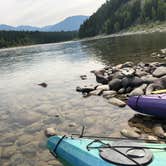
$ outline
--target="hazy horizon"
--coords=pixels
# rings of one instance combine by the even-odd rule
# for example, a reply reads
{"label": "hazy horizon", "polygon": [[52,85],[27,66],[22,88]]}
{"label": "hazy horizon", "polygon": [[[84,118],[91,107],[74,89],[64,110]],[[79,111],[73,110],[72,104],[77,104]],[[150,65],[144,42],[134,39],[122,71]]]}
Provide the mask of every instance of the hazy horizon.
{"label": "hazy horizon", "polygon": [[16,26],[27,25],[40,27],[48,25],[55,24],[63,20],[68,17],[79,15],[83,15],[88,16],[92,15],[106,0],[61,0],[60,2],[57,0],[35,0],[35,2],[32,0],[8,0],[1,2],[0,11],[0,16],[4,16],[5,17],[0,17],[0,24],[5,24],[13,26]]}

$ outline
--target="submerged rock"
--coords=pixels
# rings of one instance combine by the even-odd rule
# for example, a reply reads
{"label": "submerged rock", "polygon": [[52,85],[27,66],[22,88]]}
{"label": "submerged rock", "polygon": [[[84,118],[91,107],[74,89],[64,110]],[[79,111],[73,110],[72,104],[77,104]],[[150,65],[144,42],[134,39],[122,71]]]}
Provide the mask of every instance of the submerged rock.
{"label": "submerged rock", "polygon": [[161,124],[155,124],[152,129],[155,135],[160,138],[166,138],[166,135],[163,129]]}
{"label": "submerged rock", "polygon": [[71,123],[67,126],[72,127],[76,127],[77,125],[77,124],[73,122],[74,123]]}
{"label": "submerged rock", "polygon": [[82,80],[86,80],[87,79],[87,75],[81,75],[80,77]]}
{"label": "submerged rock", "polygon": [[30,125],[36,122],[40,121],[41,117],[41,114],[33,112],[16,112],[18,113],[13,113],[12,118],[12,122],[16,122],[22,125]]}
{"label": "submerged rock", "polygon": [[103,91],[103,97],[108,99],[113,97],[117,94],[116,91],[110,91],[112,90],[108,91]]}
{"label": "submerged rock", "polygon": [[109,103],[115,105],[115,106],[124,107],[126,106],[126,103],[121,100],[114,97],[109,99]]}
{"label": "submerged rock", "polygon": [[21,136],[20,136],[16,142],[17,146],[22,146],[29,143],[33,140],[33,136],[31,135],[23,135]]}
{"label": "submerged rock", "polygon": [[76,90],[77,92],[88,93],[95,90],[96,88],[96,86],[91,85],[93,86],[88,86],[80,87],[76,87]]}
{"label": "submerged rock", "polygon": [[103,90],[102,89],[98,89],[93,91],[92,91],[88,94],[93,95],[97,96],[102,94]]}
{"label": "submerged rock", "polygon": [[38,85],[44,88],[45,88],[49,85],[48,84],[44,82],[39,84]]}
{"label": "submerged rock", "polygon": [[99,85],[99,87],[98,85],[96,89],[99,90],[108,91],[109,90],[109,86],[107,85]]}
{"label": "submerged rock", "polygon": [[16,149],[16,147],[14,146],[8,146],[10,147],[6,147],[2,150],[1,157],[4,158],[10,158],[14,153],[15,155]]}
{"label": "submerged rock", "polygon": [[123,129],[120,133],[124,136],[130,138],[140,138],[141,135],[136,132],[136,131],[131,128],[127,129]]}
{"label": "submerged rock", "polygon": [[108,84],[108,78],[104,75],[106,71],[103,69],[104,70],[94,71],[94,73],[96,77],[96,81],[99,83],[104,84]]}
{"label": "submerged rock", "polygon": [[30,160],[29,160],[25,158],[24,157],[21,153],[17,153],[13,155],[10,160],[10,164],[8,165],[13,166],[30,166],[35,165],[35,163],[32,159]]}

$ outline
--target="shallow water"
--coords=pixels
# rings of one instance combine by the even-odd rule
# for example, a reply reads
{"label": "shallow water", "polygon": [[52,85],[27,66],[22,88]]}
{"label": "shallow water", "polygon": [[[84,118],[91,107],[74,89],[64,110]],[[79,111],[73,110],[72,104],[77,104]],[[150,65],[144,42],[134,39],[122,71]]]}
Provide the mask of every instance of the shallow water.
{"label": "shallow water", "polygon": [[[151,58],[150,54],[163,48],[166,48],[166,33],[152,33],[154,34],[135,35],[111,38],[84,41],[80,42],[70,42],[55,44],[42,45],[20,48],[16,48],[0,50],[0,138],[0,152],[1,156],[0,165],[44,165],[60,165],[48,152],[46,148],[46,139],[43,133],[44,129],[48,127],[55,127],[59,134],[80,132],[82,127],[85,126],[87,134],[98,135],[119,135],[119,131],[127,125],[129,119],[135,114],[128,107],[121,109],[110,105],[105,99],[98,97],[83,98],[80,94],[75,91],[76,86],[91,84],[96,84],[94,76],[89,71],[100,68],[107,64],[114,63],[122,63],[128,61],[132,61],[137,62],[142,61],[146,62],[153,61],[163,61]],[[36,84],[46,81],[48,88],[42,88]],[[88,75],[88,80],[83,81],[79,77],[83,74]]]}

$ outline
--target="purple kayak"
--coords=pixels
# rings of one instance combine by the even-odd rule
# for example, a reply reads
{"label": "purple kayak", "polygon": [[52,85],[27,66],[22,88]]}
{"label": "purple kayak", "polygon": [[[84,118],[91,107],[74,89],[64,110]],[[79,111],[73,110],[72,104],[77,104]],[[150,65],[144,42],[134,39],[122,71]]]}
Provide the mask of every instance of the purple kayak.
{"label": "purple kayak", "polygon": [[155,95],[139,96],[134,96],[129,98],[128,103],[129,106],[136,111],[144,114],[147,114],[159,117],[166,118],[166,94],[162,94],[160,95]]}

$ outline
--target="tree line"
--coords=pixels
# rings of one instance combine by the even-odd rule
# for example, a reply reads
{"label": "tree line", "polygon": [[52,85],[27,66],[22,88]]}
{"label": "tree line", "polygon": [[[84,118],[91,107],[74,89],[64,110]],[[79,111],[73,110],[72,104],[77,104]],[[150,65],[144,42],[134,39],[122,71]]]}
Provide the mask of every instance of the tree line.
{"label": "tree line", "polygon": [[79,32],[79,37],[81,38],[86,37],[90,37],[103,33],[109,34],[117,32],[121,30],[129,27],[135,25],[152,22],[159,21],[166,21],[166,0],[107,0],[106,3],[101,6],[96,13],[95,13],[87,20],[81,25]]}
{"label": "tree line", "polygon": [[9,47],[16,46],[31,45],[36,44],[51,43],[64,41],[68,41],[73,39],[77,37],[77,33],[79,33],[75,31],[65,32],[64,31],[58,32],[37,32],[39,31],[34,32],[30,32],[20,31],[22,32],[16,31],[0,31],[0,48],[4,48]]}

